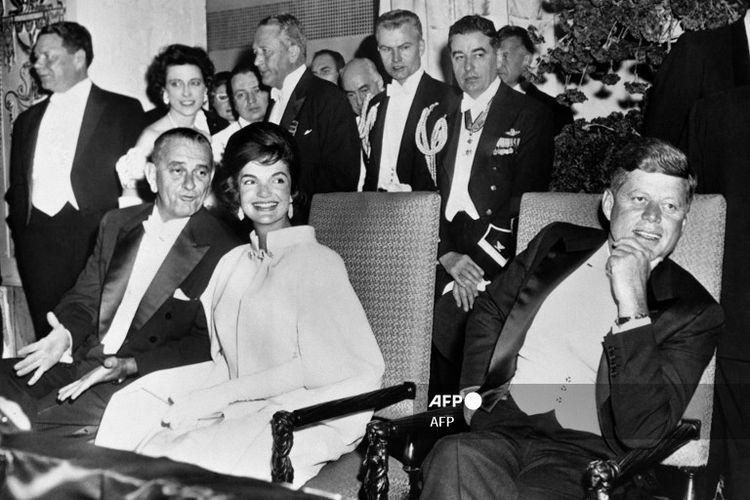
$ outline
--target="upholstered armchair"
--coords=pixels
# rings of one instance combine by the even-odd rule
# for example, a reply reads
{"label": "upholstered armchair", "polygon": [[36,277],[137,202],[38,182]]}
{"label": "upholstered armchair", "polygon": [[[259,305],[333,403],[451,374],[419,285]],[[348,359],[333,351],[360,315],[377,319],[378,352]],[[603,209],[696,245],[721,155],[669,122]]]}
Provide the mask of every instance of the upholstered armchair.
{"label": "upholstered armchair", "polygon": [[[342,193],[318,194],[313,198],[309,223],[315,227],[318,240],[340,254],[346,265],[350,280],[363,306],[385,360],[384,389],[290,412],[280,411],[274,416],[273,427],[274,437],[273,480],[288,483],[293,477],[294,464],[289,462],[289,453],[293,445],[294,429],[330,418],[368,409],[378,410],[375,418],[395,418],[407,416],[426,410],[433,311],[434,286],[438,235],[440,196],[435,193]],[[304,486],[340,494],[347,498],[356,498],[361,485],[357,478],[363,459],[363,447],[324,467],[319,474]],[[395,474],[391,482],[404,491],[408,489],[406,474],[397,467],[390,467]],[[374,435],[365,440],[373,444],[378,436]]]}
{"label": "upholstered armchair", "polygon": [[[708,365],[679,426],[656,447],[643,450],[635,450],[613,460],[593,462],[587,471],[581,471],[589,486],[590,497],[599,500],[608,499],[609,492],[620,482],[659,463],[680,467],[688,473],[687,498],[694,493],[692,475],[696,468],[703,466],[707,463],[713,398],[714,359]],[[722,195],[698,195],[693,202],[684,234],[671,258],[692,273],[701,284],[718,300],[720,294],[726,203]],[[601,195],[570,193],[526,193],[522,199],[518,224],[517,252],[522,251],[541,228],[554,221],[564,221],[591,227],[604,227],[605,220],[600,208]],[[381,455],[391,449],[408,449],[401,462],[411,471],[413,497],[418,496],[419,486],[416,481],[421,463],[435,441],[444,435],[462,431],[462,426],[431,427],[432,418],[437,415],[434,411],[388,421],[371,421],[368,432],[379,439],[372,446],[381,450]],[[368,483],[367,498],[387,499],[389,491],[387,479]],[[382,456],[376,460],[369,460],[366,477],[387,478],[384,470],[388,465],[387,457]],[[449,409],[440,413],[462,422],[461,408]]]}

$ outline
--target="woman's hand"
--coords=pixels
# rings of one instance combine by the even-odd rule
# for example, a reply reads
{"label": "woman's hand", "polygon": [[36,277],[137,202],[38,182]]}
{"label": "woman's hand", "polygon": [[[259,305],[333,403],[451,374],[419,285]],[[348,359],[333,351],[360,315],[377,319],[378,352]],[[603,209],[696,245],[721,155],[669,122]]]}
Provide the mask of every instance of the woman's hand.
{"label": "woman's hand", "polygon": [[137,182],[145,177],[145,167],[147,159],[147,153],[142,149],[138,147],[132,147],[126,154],[119,158],[116,164],[116,169],[119,179],[124,191],[135,191]]}
{"label": "woman's hand", "polygon": [[162,418],[162,425],[178,432],[195,428],[200,421],[206,421],[223,418],[223,411],[231,402],[224,392],[215,386],[205,389],[170,397],[171,406]]}

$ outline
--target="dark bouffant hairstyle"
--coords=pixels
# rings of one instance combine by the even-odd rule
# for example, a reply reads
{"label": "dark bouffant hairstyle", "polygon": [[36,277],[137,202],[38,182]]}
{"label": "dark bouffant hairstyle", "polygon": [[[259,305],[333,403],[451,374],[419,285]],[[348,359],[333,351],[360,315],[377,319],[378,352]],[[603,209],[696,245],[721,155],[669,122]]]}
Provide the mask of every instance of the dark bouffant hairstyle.
{"label": "dark bouffant hairstyle", "polygon": [[162,94],[166,84],[166,75],[168,67],[188,64],[197,66],[201,73],[206,87],[211,89],[215,67],[205,50],[199,47],[191,47],[180,44],[172,44],[162,49],[149,66],[146,73],[147,88],[146,93],[153,104],[160,108],[165,108],[162,98]]}
{"label": "dark bouffant hairstyle", "polygon": [[265,165],[270,165],[279,161],[285,163],[289,170],[291,179],[291,191],[294,196],[297,192],[300,170],[298,155],[295,142],[291,134],[278,125],[268,122],[258,122],[246,126],[231,136],[227,144],[222,161],[224,181],[224,190],[226,201],[232,211],[236,211],[239,207],[239,198],[238,177],[241,171],[246,164],[253,161]]}

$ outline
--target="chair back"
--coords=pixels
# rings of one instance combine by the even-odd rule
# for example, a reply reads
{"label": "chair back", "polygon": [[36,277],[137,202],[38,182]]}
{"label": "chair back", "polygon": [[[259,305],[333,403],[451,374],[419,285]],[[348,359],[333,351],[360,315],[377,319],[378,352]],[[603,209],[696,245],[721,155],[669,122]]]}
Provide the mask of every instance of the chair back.
{"label": "chair back", "polygon": [[[720,296],[722,273],[726,211],[726,203],[722,195],[695,195],[683,234],[671,257],[677,263],[691,273],[718,302]],[[519,215],[517,242],[517,253],[525,249],[531,239],[546,225],[555,221],[563,221],[585,226],[603,228],[607,224],[600,207],[601,194],[565,193],[525,193],[522,199]],[[713,387],[715,364],[715,355],[704,371],[699,385],[684,414],[685,418],[701,420],[701,437],[679,449],[664,461],[664,465],[701,467],[707,463],[713,400]]]}
{"label": "chair back", "polygon": [[315,229],[318,241],[336,251],[345,261],[351,283],[363,306],[385,360],[384,387],[411,381],[417,384],[417,399],[404,401],[383,410],[378,413],[393,418],[426,410],[435,281],[435,268],[438,239],[440,196],[434,192],[388,193],[317,193],[312,200],[310,223]]}

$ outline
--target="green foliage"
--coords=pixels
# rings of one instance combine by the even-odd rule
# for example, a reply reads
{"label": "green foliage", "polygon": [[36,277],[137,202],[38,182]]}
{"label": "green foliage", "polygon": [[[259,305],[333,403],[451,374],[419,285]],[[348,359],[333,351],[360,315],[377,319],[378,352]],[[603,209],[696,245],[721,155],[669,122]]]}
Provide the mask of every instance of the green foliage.
{"label": "green foliage", "polygon": [[[743,11],[742,0],[551,0],[546,4],[549,9],[557,14],[559,34],[556,44],[539,62],[538,73],[556,73],[568,88],[582,85],[590,78],[611,86],[619,82],[619,76],[615,73],[624,61],[635,60],[633,80],[625,86],[629,93],[643,93],[647,86],[638,73],[647,67],[653,75],[661,64],[672,43],[681,30],[708,29],[728,24],[738,18]],[[579,94],[566,92],[559,100],[569,103],[582,102]],[[540,39],[539,34],[534,31],[533,38]]]}
{"label": "green foliage", "polygon": [[634,109],[625,114],[615,112],[606,117],[595,118],[590,122],[580,118],[570,125],[566,125],[562,131],[555,139],[555,156],[550,189],[554,191],[599,193],[605,189],[612,168],[613,155],[623,147],[632,137],[637,136],[641,121],[640,110]]}

